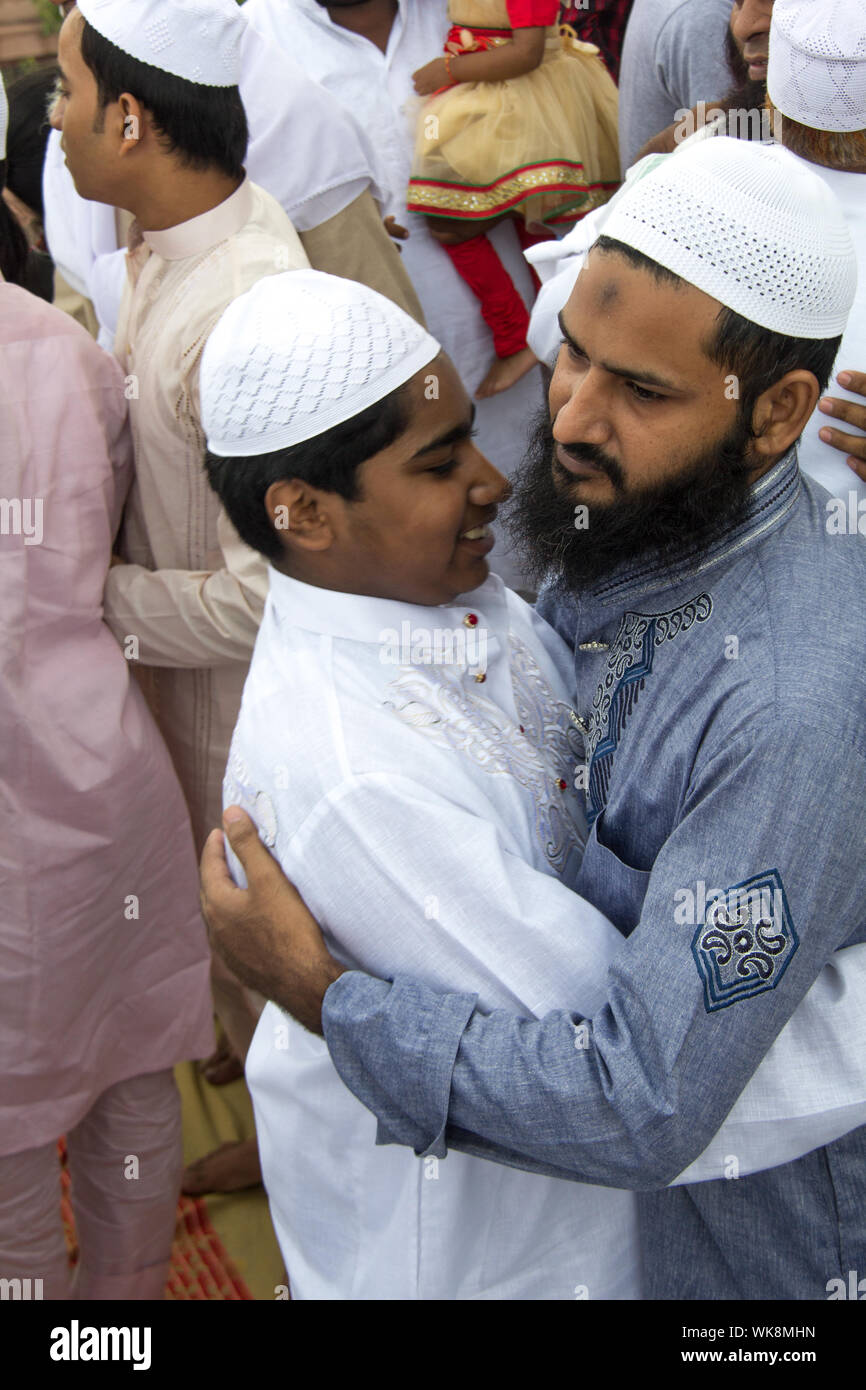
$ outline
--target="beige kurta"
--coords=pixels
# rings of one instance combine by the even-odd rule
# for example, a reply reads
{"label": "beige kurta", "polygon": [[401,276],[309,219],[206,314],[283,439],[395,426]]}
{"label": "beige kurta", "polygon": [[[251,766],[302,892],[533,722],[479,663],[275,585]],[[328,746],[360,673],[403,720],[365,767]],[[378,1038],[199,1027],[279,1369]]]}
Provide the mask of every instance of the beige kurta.
{"label": "beige kurta", "polygon": [[209,485],[203,465],[205,442],[200,420],[199,365],[206,338],[229,303],[263,276],[309,264],[291,221],[271,196],[247,180],[216,209],[165,231],[142,233],[132,224],[126,284],[114,348],[126,374],[137,472],[125,513],[120,548],[126,564],[111,569],[105,591],[105,619],[129,656],[148,668],[146,687],[185,792],[198,846],[221,817],[221,785],[229,743],[267,591],[266,562],[240,540]]}

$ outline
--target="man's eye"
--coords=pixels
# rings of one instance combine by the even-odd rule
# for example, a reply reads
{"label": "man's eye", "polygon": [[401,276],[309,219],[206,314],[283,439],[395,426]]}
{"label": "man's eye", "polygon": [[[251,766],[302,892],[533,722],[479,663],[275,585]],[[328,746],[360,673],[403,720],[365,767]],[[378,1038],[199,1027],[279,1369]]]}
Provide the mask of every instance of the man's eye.
{"label": "man's eye", "polygon": [[573,360],[585,362],[587,360],[586,355],[583,351],[578,348],[564,337],[561,341],[561,345],[567,348],[569,357]]}
{"label": "man's eye", "polygon": [[451,474],[457,465],[457,458],[452,458],[442,464],[434,466],[426,470],[427,472],[437,476],[447,476]]}
{"label": "man's eye", "polygon": [[629,388],[637,399],[644,402],[660,401],[667,398],[659,393],[653,392],[642,387],[635,383],[629,383]]}

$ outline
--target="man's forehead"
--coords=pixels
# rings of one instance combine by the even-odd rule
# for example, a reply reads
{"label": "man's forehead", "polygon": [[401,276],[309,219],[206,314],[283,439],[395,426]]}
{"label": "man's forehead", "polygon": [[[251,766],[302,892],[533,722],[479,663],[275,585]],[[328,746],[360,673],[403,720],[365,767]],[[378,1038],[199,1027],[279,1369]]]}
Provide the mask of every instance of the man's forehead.
{"label": "man's forehead", "polygon": [[674,326],[688,337],[702,338],[722,307],[720,303],[695,286],[685,281],[675,284],[668,280],[656,278],[649,269],[633,265],[623,256],[614,251],[592,247],[576,280],[564,310],[565,321],[610,319],[613,314],[624,329],[631,319],[637,326],[648,317],[659,330]]}

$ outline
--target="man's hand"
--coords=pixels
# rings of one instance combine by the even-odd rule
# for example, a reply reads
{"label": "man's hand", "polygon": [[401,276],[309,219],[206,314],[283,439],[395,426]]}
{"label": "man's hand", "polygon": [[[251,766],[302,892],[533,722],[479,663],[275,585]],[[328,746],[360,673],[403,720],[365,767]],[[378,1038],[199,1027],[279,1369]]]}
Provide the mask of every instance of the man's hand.
{"label": "man's hand", "polygon": [[448,72],[444,58],[436,58],[412,74],[416,93],[423,96],[429,95],[453,84]]}
{"label": "man's hand", "polygon": [[[866,436],[855,435],[824,426],[819,432],[820,438],[835,449],[848,454],[846,462],[862,480],[866,482]],[[824,397],[819,401],[818,408],[825,414],[866,431],[866,404],[860,405],[848,400]],[[844,371],[837,375],[837,381],[845,389],[866,398],[866,372]]]}
{"label": "man's hand", "polygon": [[322,1034],[321,1014],[324,994],[344,970],[327,950],[318,925],[297,892],[261,842],[251,818],[238,807],[228,807],[222,819],[226,835],[245,872],[249,888],[241,890],[231,878],[226,860],[223,831],[213,830],[205,843],[201,860],[201,904],[213,949],[218,952],[238,978],[290,1013],[311,1032]]}

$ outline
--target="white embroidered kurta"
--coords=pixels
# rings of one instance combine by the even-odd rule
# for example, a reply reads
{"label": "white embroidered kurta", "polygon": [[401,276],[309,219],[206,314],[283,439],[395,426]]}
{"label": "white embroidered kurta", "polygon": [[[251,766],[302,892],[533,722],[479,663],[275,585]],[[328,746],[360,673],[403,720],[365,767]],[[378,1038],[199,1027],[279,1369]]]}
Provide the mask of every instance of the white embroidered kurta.
{"label": "white embroidered kurta", "polygon": [[[469,392],[475,391],[495,358],[492,337],[480,314],[479,302],[425,226],[424,219],[407,212],[407,194],[421,100],[414,92],[412,73],[441,54],[450,24],[446,0],[401,0],[384,55],[372,42],[339,26],[316,0],[247,0],[244,8],[249,22],[285,50],[328,90],[338,105],[364,128],[375,154],[375,177],[384,194],[383,210],[411,231],[409,239],[401,244],[403,262],[418,295],[429,328],[453,360]],[[544,402],[540,373],[534,371],[507,392],[477,403],[478,446],[502,472],[511,476],[524,455],[530,420]],[[535,292],[513,228],[505,224],[493,230],[491,239],[519,291],[529,305]],[[521,587],[521,573],[515,557],[508,553],[503,532],[497,529],[497,544],[490,566],[509,583]]]}
{"label": "white embroidered kurta", "polygon": [[[578,746],[565,695],[573,658],[557,636],[495,578],[452,608],[425,608],[310,588],[271,570],[271,588],[229,760],[224,799],[246,805],[343,960],[384,975],[401,969],[439,983],[478,991],[483,1005],[540,1014],[566,999],[590,1013],[604,992],[608,956],[621,942],[615,928],[560,881],[578,872],[584,823],[573,779]],[[585,1284],[595,1297],[630,1298],[638,1293],[636,1229],[632,1194],[532,1176],[454,1153],[442,1164],[416,1159],[409,1151],[375,1147],[376,1121],[341,1083],[324,1045],[269,1003],[261,1018],[246,1062],[265,1180],[294,1298],[570,1298]],[[416,659],[425,642],[438,667]],[[486,681],[473,679],[486,663]]]}
{"label": "white embroidered kurta", "polygon": [[204,468],[205,440],[200,421],[199,364],[206,338],[229,303],[263,276],[308,264],[297,235],[285,213],[267,193],[245,180],[231,197],[210,212],[165,231],[145,233],[128,255],[129,281],[122,305],[116,347],[127,381],[136,470],[122,528],[121,551],[127,564],[111,569],[105,589],[105,618],[120,643],[136,638],[138,661],[153,670],[148,692],[183,786],[199,846],[220,817],[220,788],[229,741],[267,590],[266,562],[240,541],[209,484]]}

